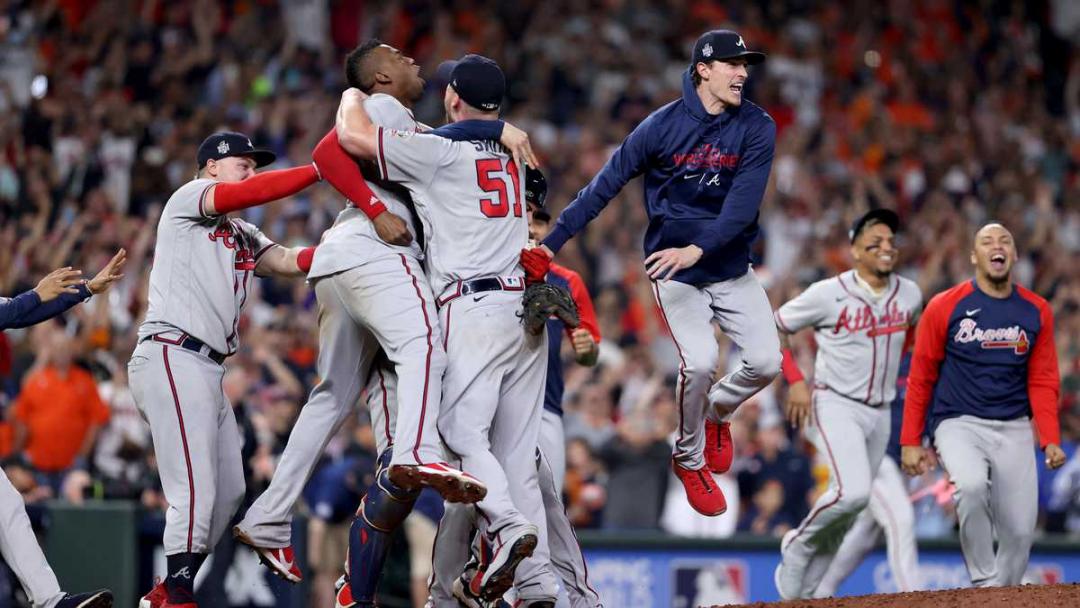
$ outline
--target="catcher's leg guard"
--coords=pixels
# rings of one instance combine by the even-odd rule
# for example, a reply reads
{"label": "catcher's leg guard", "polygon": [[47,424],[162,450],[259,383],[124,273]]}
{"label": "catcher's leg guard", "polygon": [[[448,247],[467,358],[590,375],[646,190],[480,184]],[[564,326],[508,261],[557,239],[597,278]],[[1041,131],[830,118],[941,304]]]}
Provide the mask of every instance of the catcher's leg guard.
{"label": "catcher's leg guard", "polygon": [[388,449],[379,457],[379,469],[375,482],[371,485],[362,501],[350,530],[348,563],[349,581],[354,599],[361,604],[374,601],[376,588],[390,544],[390,537],[411,511],[420,490],[405,490],[393,484],[387,474],[390,453]]}

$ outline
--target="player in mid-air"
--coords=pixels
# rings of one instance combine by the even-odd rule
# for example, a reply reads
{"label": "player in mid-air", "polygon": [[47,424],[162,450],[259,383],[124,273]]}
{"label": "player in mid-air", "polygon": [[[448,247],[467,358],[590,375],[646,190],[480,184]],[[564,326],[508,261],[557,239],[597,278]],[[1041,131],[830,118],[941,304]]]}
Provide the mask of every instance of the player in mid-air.
{"label": "player in mid-air", "polygon": [[[781,306],[774,315],[784,346],[784,376],[790,385],[785,414],[794,425],[803,426],[820,453],[825,455],[830,471],[829,485],[799,526],[785,534],[781,544],[782,560],[776,571],[776,585],[782,599],[811,598],[853,520],[869,503],[873,479],[878,475],[890,434],[890,405],[895,397],[897,377],[908,331],[923,306],[919,285],[894,273],[899,253],[894,243],[900,220],[893,211],[877,208],[857,218],[849,233],[854,269],[812,284],[800,295]],[[811,326],[818,348],[811,392],[788,347],[788,336]]]}
{"label": "player in mid-air", "polygon": [[[683,97],[657,110],[634,129],[603,168],[564,211],[533,257],[544,254],[550,257],[597,215],[629,180],[644,173],[645,201],[650,222],[645,237],[645,261],[656,299],[679,352],[680,362],[675,401],[680,413],[672,467],[694,509],[705,515],[718,515],[726,511],[726,501],[710,472],[721,473],[729,469],[733,453],[727,421],[741,403],[770,383],[779,372],[781,363],[780,347],[766,294],[750,267],[750,245],[758,235],[757,218],[773,160],[776,125],[762,108],[742,98],[749,66],[764,61],[763,53],[748,51],[741,36],[729,30],[715,30],[702,35],[694,46],[691,64],[683,77]],[[714,338],[713,321],[734,341],[741,351],[741,366],[713,384],[713,374],[719,362],[719,346]]]}
{"label": "player in mid-air", "polygon": [[[68,594],[63,592],[39,545],[24,507],[24,500],[5,474],[0,474],[0,554],[21,584],[34,608],[111,608],[114,597],[109,589],[79,594]],[[102,293],[123,276],[120,272],[126,259],[126,252],[122,248],[92,280],[83,280],[81,271],[66,267],[60,268],[48,274],[33,288],[13,298],[0,298],[0,330],[28,327],[54,317],[96,294]]]}
{"label": "player in mid-air", "polygon": [[1066,462],[1061,446],[1058,413],[1061,383],[1053,329],[1053,313],[1046,300],[1014,282],[1011,273],[1018,256],[1012,234],[1000,223],[989,223],[976,232],[971,257],[976,276],[931,298],[918,328],[903,417],[901,465],[905,472],[915,475],[925,472],[930,464],[922,439],[927,432],[954,487],[962,552],[973,587],[1019,585],[1026,571],[1038,513],[1038,492],[1031,418],[1048,467],[1055,470]]}
{"label": "player in mid-air", "polygon": [[[460,460],[464,469],[487,485],[488,495],[477,504],[480,530],[492,548],[492,558],[470,583],[474,592],[487,600],[499,597],[514,583],[523,605],[552,606],[558,586],[548,562],[543,513],[535,461],[546,364],[547,336],[524,333],[519,318],[525,283],[518,256],[529,240],[523,192],[524,172],[502,145],[494,141],[452,142],[437,136],[377,128],[364,110],[362,92],[351,88],[342,98],[337,133],[342,146],[359,159],[374,159],[382,177],[408,187],[427,234],[428,271],[440,311],[447,362],[439,429],[449,448]],[[505,77],[495,61],[470,54],[454,64],[443,101],[450,121],[496,121],[505,91]]]}
{"label": "player in mid-air", "polygon": [[149,282],[149,306],[138,332],[139,341],[128,363],[129,383],[138,408],[149,423],[162,484],[168,504],[164,537],[168,574],[140,601],[140,608],[195,607],[192,584],[201,565],[229,525],[246,489],[241,458],[240,436],[234,414],[222,388],[223,362],[239,348],[240,314],[255,276],[301,277],[309,270],[315,247],[289,249],[275,244],[254,226],[228,214],[292,195],[319,180],[314,164],[256,174],[255,169],[275,161],[273,152],[254,148],[246,135],[221,131],[207,137],[197,149],[197,177],[181,187],[167,200],[159,221]]}

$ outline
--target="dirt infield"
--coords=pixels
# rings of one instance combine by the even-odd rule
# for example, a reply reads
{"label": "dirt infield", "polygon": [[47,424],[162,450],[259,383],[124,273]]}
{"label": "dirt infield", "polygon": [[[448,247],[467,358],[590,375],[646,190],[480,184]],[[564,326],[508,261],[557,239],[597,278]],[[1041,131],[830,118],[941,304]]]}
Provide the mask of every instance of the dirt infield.
{"label": "dirt infield", "polygon": [[1057,585],[1032,585],[1002,588],[961,589],[907,593],[885,594],[817,600],[802,600],[768,603],[759,602],[747,605],[756,608],[1060,608],[1071,608],[1080,607],[1080,584],[1061,584]]}

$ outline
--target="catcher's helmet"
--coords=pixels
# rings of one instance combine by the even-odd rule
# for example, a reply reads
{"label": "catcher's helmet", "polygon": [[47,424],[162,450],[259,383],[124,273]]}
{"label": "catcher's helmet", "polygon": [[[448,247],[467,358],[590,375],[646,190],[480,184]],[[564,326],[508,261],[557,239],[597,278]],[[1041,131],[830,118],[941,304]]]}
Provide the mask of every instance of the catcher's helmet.
{"label": "catcher's helmet", "polygon": [[545,176],[540,170],[526,165],[525,180],[525,196],[527,203],[534,205],[539,208],[544,208],[548,188]]}

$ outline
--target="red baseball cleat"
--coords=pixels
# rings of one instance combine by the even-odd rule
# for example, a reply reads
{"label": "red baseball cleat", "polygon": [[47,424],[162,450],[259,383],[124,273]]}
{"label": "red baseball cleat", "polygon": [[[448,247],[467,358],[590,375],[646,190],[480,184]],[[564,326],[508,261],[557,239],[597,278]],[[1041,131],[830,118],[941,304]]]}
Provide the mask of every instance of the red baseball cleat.
{"label": "red baseball cleat", "polygon": [[706,432],[704,455],[708,469],[714,473],[723,474],[729,470],[733,461],[734,449],[730,432],[730,423],[726,422],[717,423],[705,420],[705,434]]}
{"label": "red baseball cleat", "polygon": [[727,507],[725,498],[706,466],[696,470],[686,468],[673,460],[673,471],[684,486],[688,501],[693,508],[700,513],[707,516],[716,516],[725,512]]}
{"label": "red baseball cleat", "polygon": [[336,581],[335,585],[337,592],[335,598],[335,608],[352,608],[358,605],[353,598],[351,591],[351,587],[346,576],[342,576]]}
{"label": "red baseball cleat", "polygon": [[163,580],[157,579],[151,591],[140,599],[139,608],[199,608],[195,602],[175,603],[170,603],[166,589]]}
{"label": "red baseball cleat", "polygon": [[476,478],[443,462],[417,465],[391,465],[388,470],[388,476],[393,483],[404,489],[411,490],[426,486],[432,487],[448,502],[469,504],[478,502],[486,496],[487,490],[486,486]]}
{"label": "red baseball cleat", "polygon": [[253,539],[237,526],[233,528],[234,539],[252,548],[258,556],[261,563],[272,571],[277,576],[295,584],[302,581],[302,573],[296,563],[293,549],[291,545],[281,548],[271,548],[258,546]]}

